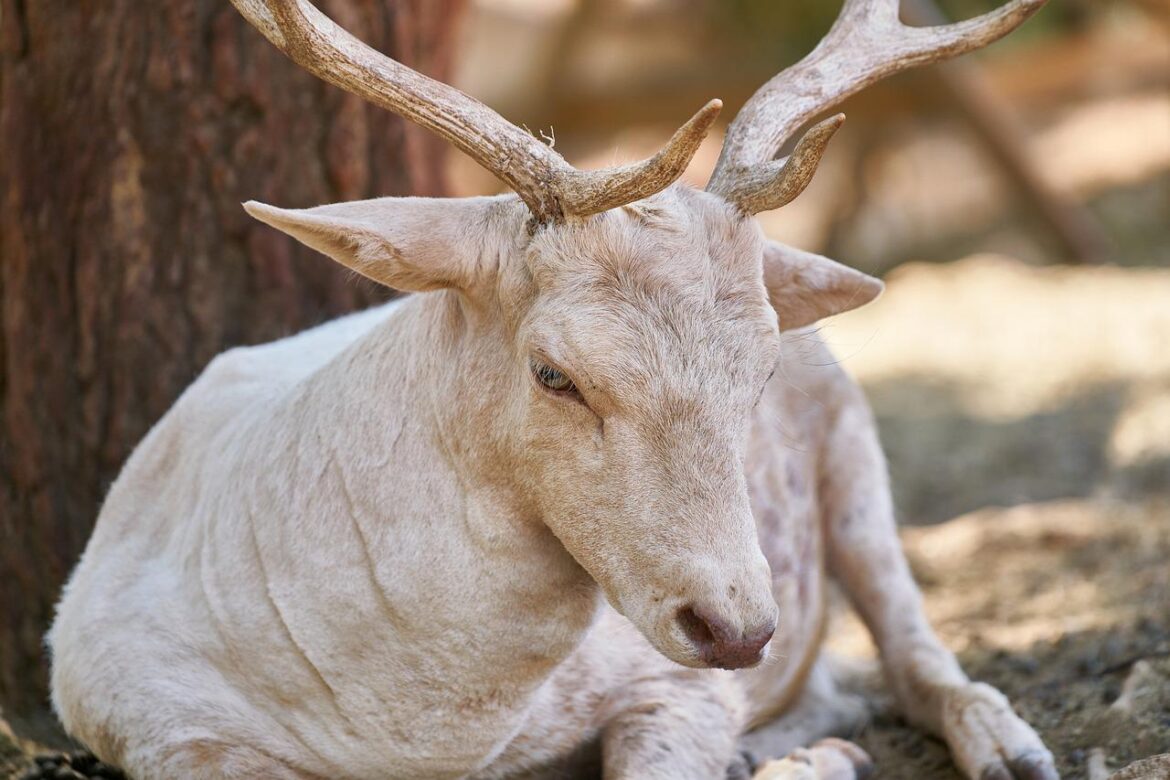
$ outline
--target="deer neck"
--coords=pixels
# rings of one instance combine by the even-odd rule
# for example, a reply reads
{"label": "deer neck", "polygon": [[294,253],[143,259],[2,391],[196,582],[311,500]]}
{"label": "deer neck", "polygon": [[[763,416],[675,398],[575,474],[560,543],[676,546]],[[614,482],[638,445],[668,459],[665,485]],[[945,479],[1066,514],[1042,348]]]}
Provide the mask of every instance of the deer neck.
{"label": "deer neck", "polygon": [[[296,389],[272,426],[288,432],[283,465],[271,475],[273,500],[290,486],[297,505],[288,508],[296,533],[285,522],[268,543],[307,549],[346,593],[330,596],[331,582],[295,583],[304,574],[288,568],[286,587],[304,587],[304,607],[328,628],[329,642],[345,634],[336,605],[344,598],[351,613],[354,633],[403,659],[401,669],[380,684],[408,688],[419,683],[410,674],[433,669],[446,683],[429,693],[445,700],[427,702],[438,711],[522,706],[523,701],[582,640],[601,605],[598,588],[543,523],[526,508],[524,498],[501,469],[481,465],[498,461],[484,419],[493,406],[456,384],[454,376],[484,373],[483,387],[491,386],[482,346],[455,293],[431,293],[407,298],[390,317],[353,343]],[[359,668],[363,650],[355,648],[349,657]],[[334,657],[347,658],[348,648],[331,648]]]}

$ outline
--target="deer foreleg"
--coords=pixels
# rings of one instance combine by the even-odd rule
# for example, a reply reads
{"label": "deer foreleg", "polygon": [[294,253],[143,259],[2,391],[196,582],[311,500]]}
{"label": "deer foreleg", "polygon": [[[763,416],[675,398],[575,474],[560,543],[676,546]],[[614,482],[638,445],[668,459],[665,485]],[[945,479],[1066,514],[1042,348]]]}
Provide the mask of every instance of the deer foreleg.
{"label": "deer foreleg", "polygon": [[859,397],[839,409],[829,440],[822,481],[822,500],[830,572],[843,586],[878,645],[885,674],[905,715],[917,725],[946,739],[958,766],[970,777],[980,780],[1058,780],[1053,759],[1033,729],[1014,713],[1006,697],[988,685],[970,682],[952,653],[943,646],[927,622],[920,593],[912,577],[897,535],[885,463],[869,409]]}
{"label": "deer foreleg", "polygon": [[721,673],[700,672],[637,680],[612,695],[606,703],[607,719],[602,736],[603,777],[607,780],[704,780],[722,778],[736,753],[737,741],[744,724],[744,708],[729,675]]}

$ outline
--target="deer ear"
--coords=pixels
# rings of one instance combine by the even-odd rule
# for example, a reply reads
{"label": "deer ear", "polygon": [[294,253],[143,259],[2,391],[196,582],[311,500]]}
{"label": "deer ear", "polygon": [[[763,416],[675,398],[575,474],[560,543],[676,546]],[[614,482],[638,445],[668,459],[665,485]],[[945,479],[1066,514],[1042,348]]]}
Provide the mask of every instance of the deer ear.
{"label": "deer ear", "polygon": [[782,331],[805,326],[823,318],[857,308],[875,299],[884,290],[884,284],[878,279],[824,257],[790,247],[775,241],[766,241],[763,262],[764,281],[772,305],[776,310]]}
{"label": "deer ear", "polygon": [[494,272],[500,242],[523,234],[523,210],[513,198],[385,198],[341,203],[297,210],[283,209],[252,201],[242,204],[249,214],[370,279],[401,291],[416,292],[448,288],[470,289]]}

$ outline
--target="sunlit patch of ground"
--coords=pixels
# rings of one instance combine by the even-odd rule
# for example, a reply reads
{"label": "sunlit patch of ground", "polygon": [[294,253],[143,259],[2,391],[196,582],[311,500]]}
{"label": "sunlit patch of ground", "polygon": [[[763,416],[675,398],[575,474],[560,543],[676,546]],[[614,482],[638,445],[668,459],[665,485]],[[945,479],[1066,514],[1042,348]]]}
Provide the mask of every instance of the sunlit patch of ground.
{"label": "sunlit patch of ground", "polygon": [[[923,589],[929,614],[944,641],[957,651],[969,674],[1001,688],[1054,752],[1065,780],[1085,779],[1091,751],[1101,749],[1113,769],[1170,749],[1170,529],[1170,501],[1120,502],[1088,499],[1059,501],[980,511],[934,526],[906,529],[903,541]],[[885,713],[856,737],[878,762],[878,778],[889,780],[959,780],[943,745]],[[831,646],[847,655],[867,655],[871,652],[865,632],[852,616],[838,615]],[[1118,704],[1126,679],[1135,690],[1129,701]]]}
{"label": "sunlit patch of ground", "polygon": [[910,264],[888,275],[888,292],[873,305],[826,323],[822,331],[841,359],[866,388],[878,416],[904,521],[913,524],[941,521],[989,505],[1009,505],[1069,497],[1170,495],[1170,269],[1031,267],[1002,257],[982,256],[944,265]]}
{"label": "sunlit patch of ground", "polygon": [[[1004,689],[1058,756],[1065,779],[1085,778],[1091,750],[1102,748],[1112,769],[1170,748],[1170,270],[1034,268],[1001,257],[979,257],[947,265],[909,265],[889,275],[889,292],[878,304],[823,327],[838,354],[868,390],[882,428],[904,520],[919,525],[903,529],[904,542],[934,624],[971,673]],[[950,780],[958,777],[941,745],[891,716],[882,716],[858,738],[878,758],[880,778]],[[869,641],[854,618],[839,616],[831,642],[848,655],[870,653]],[[1136,694],[1120,696],[1127,677]]]}

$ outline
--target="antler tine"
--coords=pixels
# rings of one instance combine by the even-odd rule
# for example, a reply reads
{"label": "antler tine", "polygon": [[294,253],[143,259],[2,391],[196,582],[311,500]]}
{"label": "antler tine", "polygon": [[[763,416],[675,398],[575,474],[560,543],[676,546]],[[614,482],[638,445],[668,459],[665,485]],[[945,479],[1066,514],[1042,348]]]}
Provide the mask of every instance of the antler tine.
{"label": "antler tine", "polygon": [[790,157],[735,170],[729,178],[732,182],[731,190],[721,193],[727,200],[740,206],[746,213],[753,214],[779,208],[794,200],[810,183],[830,140],[844,122],[845,114],[838,114],[817,124],[803,136]]}
{"label": "antler tine", "polygon": [[676,132],[664,147],[652,157],[641,162],[595,171],[582,171],[570,168],[568,187],[573,193],[576,214],[593,214],[640,200],[664,189],[681,176],[721,111],[722,101],[716,99],[710,101]]}
{"label": "antler tine", "polygon": [[[783,205],[782,199],[748,194],[752,186],[767,186],[772,192],[802,190],[799,180],[788,184],[776,180],[785,175],[802,177],[805,185],[814,171],[802,164],[782,175],[773,165],[773,175],[749,174],[749,170],[771,161],[778,150],[793,133],[819,114],[880,79],[910,67],[950,58],[989,44],[1010,32],[1042,7],[1048,0],[1014,0],[989,13],[966,21],[942,26],[917,28],[902,24],[898,18],[899,0],[846,0],[836,22],[814,51],[764,84],[748,101],[728,129],[723,149],[706,189],[734,201],[751,212]],[[820,126],[805,136],[810,141]]]}
{"label": "antler tine", "polygon": [[570,216],[586,216],[643,198],[663,189],[679,177],[716,117],[720,104],[716,100],[706,106],[675,134],[657,155],[641,163],[599,171],[577,171],[553,149],[467,94],[415,71],[363,44],[305,0],[230,0],[244,17],[287,56],[316,76],[439,134],[501,179],[519,195],[539,222],[551,222]]}

